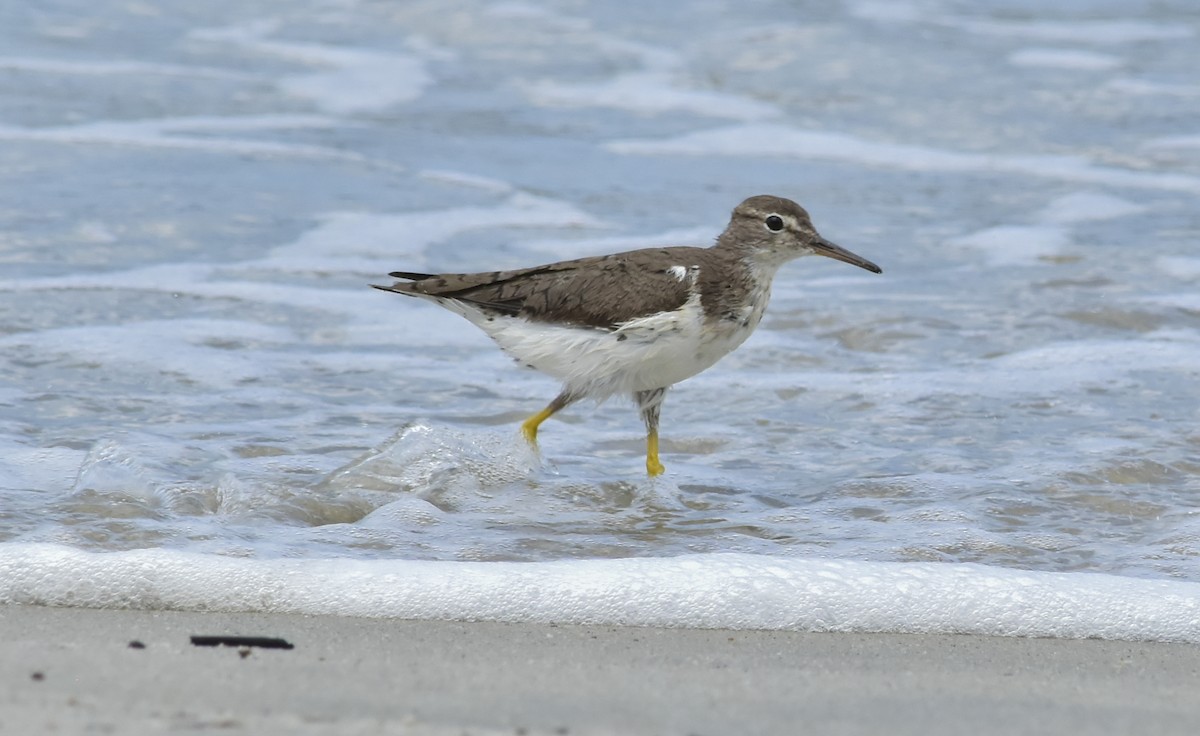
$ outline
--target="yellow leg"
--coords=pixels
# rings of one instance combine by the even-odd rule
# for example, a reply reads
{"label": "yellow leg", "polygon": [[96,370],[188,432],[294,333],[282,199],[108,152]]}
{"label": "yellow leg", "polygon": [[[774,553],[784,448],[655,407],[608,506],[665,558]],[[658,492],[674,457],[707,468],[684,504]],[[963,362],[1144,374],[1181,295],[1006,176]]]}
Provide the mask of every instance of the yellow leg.
{"label": "yellow leg", "polygon": [[536,446],[538,427],[546,420],[557,412],[575,401],[576,397],[564,391],[557,396],[553,401],[542,410],[525,421],[521,427],[522,434],[531,445]]}
{"label": "yellow leg", "polygon": [[648,474],[652,477],[660,475],[666,470],[659,459],[659,439],[657,429],[650,431],[647,436],[647,451],[646,466]]}
{"label": "yellow leg", "polygon": [[647,447],[646,466],[648,475],[654,477],[662,474],[666,470],[659,459],[659,440],[658,431],[661,403],[668,387],[635,392],[634,396],[647,430]]}
{"label": "yellow leg", "polygon": [[538,428],[543,422],[555,413],[556,409],[552,405],[545,408],[525,421],[521,426],[522,433],[527,441],[536,448]]}

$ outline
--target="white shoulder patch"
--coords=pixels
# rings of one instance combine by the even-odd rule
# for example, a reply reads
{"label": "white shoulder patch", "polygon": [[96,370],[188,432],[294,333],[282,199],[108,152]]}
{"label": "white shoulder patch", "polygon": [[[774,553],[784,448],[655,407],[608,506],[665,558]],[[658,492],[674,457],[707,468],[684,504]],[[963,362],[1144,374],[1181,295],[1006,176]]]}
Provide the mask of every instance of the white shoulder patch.
{"label": "white shoulder patch", "polygon": [[667,272],[674,276],[678,280],[682,282],[688,278],[689,274],[689,268],[685,266],[677,265],[669,268]]}

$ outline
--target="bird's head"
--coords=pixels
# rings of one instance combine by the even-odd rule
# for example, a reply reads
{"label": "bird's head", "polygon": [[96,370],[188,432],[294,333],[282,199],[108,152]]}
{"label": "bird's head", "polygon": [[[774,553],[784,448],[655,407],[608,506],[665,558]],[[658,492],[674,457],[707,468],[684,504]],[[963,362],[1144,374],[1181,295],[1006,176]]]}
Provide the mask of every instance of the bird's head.
{"label": "bird's head", "polygon": [[789,199],[767,195],[758,195],[745,200],[734,209],[729,225],[718,239],[718,246],[746,251],[748,255],[763,264],[776,266],[795,258],[810,255],[821,255],[845,262],[876,273],[881,273],[881,269],[875,264],[824,238],[816,231],[806,210]]}

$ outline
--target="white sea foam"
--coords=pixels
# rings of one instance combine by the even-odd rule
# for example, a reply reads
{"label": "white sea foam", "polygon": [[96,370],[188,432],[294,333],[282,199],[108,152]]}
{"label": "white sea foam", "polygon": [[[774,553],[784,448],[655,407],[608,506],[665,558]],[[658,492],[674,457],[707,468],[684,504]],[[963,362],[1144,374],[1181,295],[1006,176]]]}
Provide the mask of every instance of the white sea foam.
{"label": "white sea foam", "polygon": [[911,22],[922,18],[926,16],[916,2],[909,0],[856,0],[847,3],[850,13],[856,17],[873,21],[898,22]]}
{"label": "white sea foam", "polygon": [[225,79],[239,81],[261,81],[264,77],[257,75],[223,69],[214,67],[156,63],[130,60],[108,60],[96,59],[85,61],[77,61],[53,58],[7,56],[0,58],[0,69],[38,73],[89,76],[136,75]]}
{"label": "white sea foam", "polygon": [[1099,165],[1079,156],[995,154],[968,153],[917,145],[874,141],[847,134],[809,130],[774,124],[756,123],[717,128],[664,139],[631,139],[611,141],[609,149],[622,154],[712,156],[787,156],[804,159],[841,161],[856,164],[925,172],[997,172],[1094,184],[1200,193],[1200,177],[1176,174],[1157,174]]}
{"label": "white sea foam", "polygon": [[996,358],[994,363],[998,371],[1026,370],[1042,373],[1077,370],[1081,380],[1090,372],[1081,367],[1088,366],[1099,375],[1114,375],[1132,370],[1187,370],[1200,356],[1200,336],[1186,333],[1176,333],[1165,337],[1175,339],[1155,339],[1152,332],[1149,339],[1137,341],[1136,351],[1127,340],[1079,340],[1032,348]]}
{"label": "white sea foam", "polygon": [[492,3],[488,3],[482,12],[485,17],[501,20],[514,20],[524,25],[536,24],[542,29],[552,32],[584,33],[593,29],[594,25],[585,18],[572,16],[556,12],[543,5],[512,0]]}
{"label": "white sea foam", "polygon": [[549,81],[540,81],[526,86],[526,93],[533,103],[545,106],[572,107],[612,107],[647,114],[654,114],[683,111],[711,117],[745,120],[759,120],[781,116],[780,110],[773,105],[732,94],[709,90],[684,88],[678,72],[669,68],[625,73],[601,82],[568,84]]}
{"label": "white sea foam", "polygon": [[417,172],[417,176],[428,180],[445,184],[505,194],[513,192],[514,188],[511,183],[497,179],[459,171],[439,169],[426,169]]}
{"label": "white sea foam", "polygon": [[[270,19],[227,27],[195,30],[189,35],[197,40],[234,45],[250,51],[321,69],[315,72],[282,76],[278,82],[281,89],[290,94],[308,99],[327,112],[340,115],[377,111],[418,98],[433,80],[420,56],[386,51],[346,48],[323,44],[281,41],[270,37],[279,25]],[[446,54],[424,43],[417,45],[424,54],[445,58]]]}
{"label": "white sea foam", "polygon": [[849,10],[856,17],[879,22],[908,23],[921,23],[958,29],[978,35],[1052,41],[1110,45],[1185,39],[1195,36],[1194,30],[1184,25],[1152,22],[1139,19],[1111,19],[1097,20],[1077,18],[1068,21],[1050,20],[1008,20],[948,14],[932,14],[918,3],[905,1],[857,0],[849,4]]}
{"label": "white sea foam", "polygon": [[268,115],[262,116],[196,117],[114,121],[95,121],[71,125],[34,127],[0,125],[0,140],[24,141],[69,144],[93,144],[143,148],[191,150],[227,154],[347,160],[387,168],[387,164],[368,160],[360,155],[314,145],[289,143],[266,140],[187,134],[211,131],[291,129],[302,128],[329,127],[333,124],[328,118],[296,115]]}
{"label": "white sea foam", "polygon": [[1145,141],[1142,145],[1152,148],[1200,148],[1200,134],[1182,135],[1166,136],[1155,138]]}
{"label": "white sea foam", "polygon": [[13,544],[0,547],[0,602],[65,606],[327,614],[365,617],[812,631],[958,633],[1011,636],[1200,642],[1200,583],[1143,580],[1104,575],[1026,572],[966,564],[890,563],[795,559],[737,554],[693,555],[678,557],[531,563],[241,559],[159,549],[94,554],[53,545]]}
{"label": "white sea foam", "polygon": [[1131,19],[1098,20],[1074,19],[1067,21],[1038,20],[1034,21],[1008,21],[951,16],[935,21],[980,35],[1025,38],[1037,40],[1112,45],[1187,39],[1195,35],[1193,29],[1182,25],[1151,22]]}
{"label": "white sea foam", "polygon": [[1009,55],[1008,59],[1011,64],[1022,66],[1080,70],[1110,70],[1122,65],[1121,59],[1113,55],[1074,49],[1040,48],[1028,48],[1015,51]]}
{"label": "white sea foam", "polygon": [[1161,271],[1177,278],[1191,280],[1200,279],[1200,257],[1174,256],[1163,256],[1155,259],[1155,264]]}
{"label": "white sea foam", "polygon": [[981,251],[991,266],[1030,265],[1065,254],[1074,243],[1069,225],[1081,222],[1113,219],[1143,212],[1146,208],[1124,199],[1105,194],[1092,192],[1076,192],[1054,199],[1033,217],[1043,225],[1006,225],[987,228],[948,240],[950,246]]}
{"label": "white sea foam", "polygon": [[1060,224],[1113,219],[1144,212],[1146,207],[1124,199],[1106,194],[1093,192],[1076,192],[1053,199],[1035,216],[1039,221]]}
{"label": "white sea foam", "polygon": [[1069,233],[1061,227],[1049,226],[1000,226],[986,229],[950,240],[952,246],[976,249],[984,252],[988,263],[995,266],[1008,265],[1026,265],[1061,254],[1071,243]]}

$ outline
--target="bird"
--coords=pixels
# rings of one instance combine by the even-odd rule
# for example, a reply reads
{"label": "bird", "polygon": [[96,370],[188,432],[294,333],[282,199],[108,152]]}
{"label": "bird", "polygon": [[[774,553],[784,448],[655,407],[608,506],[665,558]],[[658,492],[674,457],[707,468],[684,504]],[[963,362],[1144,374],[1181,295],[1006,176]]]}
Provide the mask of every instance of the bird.
{"label": "bird", "polygon": [[562,389],[550,403],[522,423],[521,432],[535,448],[539,427],[553,415],[583,398],[601,400],[620,394],[632,396],[646,428],[646,471],[651,478],[665,471],[659,456],[659,426],[662,402],[670,387],[705,370],[742,344],[757,329],[768,303],[773,279],[782,265],[802,256],[821,255],[880,274],[878,265],[820,236],[806,210],[791,199],[769,195],[750,196],[734,208],[728,225],[710,247],[679,246],[646,248],[513,270],[437,274],[397,271],[388,274],[397,282],[373,288],[431,301],[469,320],[515,360],[561,381]]}

